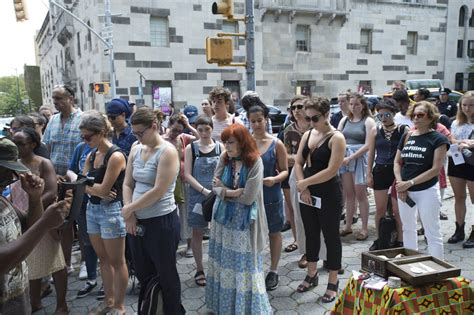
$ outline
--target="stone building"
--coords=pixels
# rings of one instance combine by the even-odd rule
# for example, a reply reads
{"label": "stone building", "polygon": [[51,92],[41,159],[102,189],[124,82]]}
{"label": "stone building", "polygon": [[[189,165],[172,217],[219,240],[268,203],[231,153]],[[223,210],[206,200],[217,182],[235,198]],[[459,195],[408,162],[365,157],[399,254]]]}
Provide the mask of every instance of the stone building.
{"label": "stone building", "polygon": [[[474,74],[466,73],[474,54],[474,22],[472,1],[468,0],[255,0],[256,39],[255,43],[257,91],[266,103],[284,107],[295,93],[314,93],[331,98],[346,89],[381,94],[388,90],[392,81],[411,79],[441,79],[447,87],[472,90]],[[188,104],[199,104],[213,86],[223,85],[241,93],[246,89],[245,68],[220,67],[206,63],[204,44],[206,36],[216,36],[217,32],[244,32],[244,23],[226,22],[221,16],[211,15],[211,1],[197,0],[180,0],[146,1],[113,0],[111,13],[121,15],[112,17],[117,94],[133,101],[140,100],[142,92],[144,104],[159,106],[172,100],[178,107]],[[89,31],[60,10],[52,9],[36,38],[39,64],[42,70],[43,98],[45,103],[50,102],[52,86],[59,83],[69,83],[76,87],[78,104],[84,108],[102,108],[109,96],[93,93],[93,82],[109,82],[109,57],[104,55],[105,45]],[[104,1],[82,0],[66,0],[64,5],[99,33],[103,27]],[[234,61],[245,61],[245,41],[241,38],[234,41]],[[235,0],[235,15],[244,15],[244,0]],[[143,83],[140,89],[140,73]]]}

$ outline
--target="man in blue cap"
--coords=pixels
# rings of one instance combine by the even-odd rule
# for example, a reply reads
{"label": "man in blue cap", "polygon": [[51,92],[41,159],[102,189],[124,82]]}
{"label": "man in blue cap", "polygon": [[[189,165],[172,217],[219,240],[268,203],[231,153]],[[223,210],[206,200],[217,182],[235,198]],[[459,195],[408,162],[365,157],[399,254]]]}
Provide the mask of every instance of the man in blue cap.
{"label": "man in blue cap", "polygon": [[128,157],[132,145],[137,139],[132,133],[131,127],[128,123],[128,119],[129,119],[132,113],[132,109],[129,104],[128,101],[120,98],[116,98],[111,100],[106,109],[107,116],[109,121],[114,129],[112,141],[115,145],[119,146],[123,152]]}

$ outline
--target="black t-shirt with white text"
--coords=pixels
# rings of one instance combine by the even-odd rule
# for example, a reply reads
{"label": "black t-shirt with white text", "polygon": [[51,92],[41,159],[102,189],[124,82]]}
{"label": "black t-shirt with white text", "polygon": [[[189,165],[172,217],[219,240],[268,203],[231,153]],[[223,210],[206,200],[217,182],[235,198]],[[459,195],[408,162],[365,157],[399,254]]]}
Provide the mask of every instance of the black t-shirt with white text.
{"label": "black t-shirt with white text", "polygon": [[[432,168],[435,149],[445,144],[449,149],[449,141],[445,136],[436,131],[432,131],[421,135],[411,135],[404,145],[405,136],[401,138],[398,149],[401,150],[401,156],[403,163],[401,171],[401,176],[403,181],[408,181],[425,172]],[[438,175],[429,180],[415,185],[407,189],[410,191],[419,191],[427,189],[436,184],[438,180]]]}

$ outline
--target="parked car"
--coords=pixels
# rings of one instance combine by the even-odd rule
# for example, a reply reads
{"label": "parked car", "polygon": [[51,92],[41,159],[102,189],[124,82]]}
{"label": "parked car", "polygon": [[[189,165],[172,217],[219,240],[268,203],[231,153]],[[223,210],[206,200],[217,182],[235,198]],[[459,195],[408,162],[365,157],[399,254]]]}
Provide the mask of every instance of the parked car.
{"label": "parked car", "polygon": [[272,105],[266,105],[269,109],[269,116],[271,120],[272,124],[272,129],[273,133],[278,133],[286,120],[287,114],[286,112],[279,109],[279,108]]}

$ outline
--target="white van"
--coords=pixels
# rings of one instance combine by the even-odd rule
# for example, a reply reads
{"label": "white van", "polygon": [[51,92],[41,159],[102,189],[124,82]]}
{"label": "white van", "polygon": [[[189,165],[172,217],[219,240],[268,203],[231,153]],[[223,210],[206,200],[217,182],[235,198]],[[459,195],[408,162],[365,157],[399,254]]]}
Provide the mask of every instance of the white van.
{"label": "white van", "polygon": [[406,83],[406,89],[409,90],[417,90],[421,88],[433,90],[438,90],[444,88],[442,81],[438,79],[418,79],[416,80],[406,80],[405,85]]}

